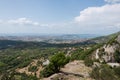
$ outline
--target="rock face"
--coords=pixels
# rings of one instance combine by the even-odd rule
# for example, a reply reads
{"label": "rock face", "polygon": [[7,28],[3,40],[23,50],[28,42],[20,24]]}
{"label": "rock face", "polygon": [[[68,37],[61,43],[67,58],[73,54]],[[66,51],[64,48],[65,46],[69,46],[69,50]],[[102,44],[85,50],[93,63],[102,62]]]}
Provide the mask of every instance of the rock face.
{"label": "rock face", "polygon": [[80,60],[76,60],[72,62],[71,62],[67,64],[66,64],[64,68],[62,68],[60,73],[53,74],[53,75],[47,78],[42,79],[44,80],[93,80],[95,79],[91,79],[89,75],[89,74],[92,70],[92,68],[90,67],[85,66],[84,61]]}
{"label": "rock face", "polygon": [[99,60],[101,62],[113,62],[111,63],[115,62],[114,55],[117,50],[120,52],[120,35],[118,35],[118,37],[114,39],[111,40],[110,43],[105,44],[104,46],[96,50],[94,54],[94,58]]}
{"label": "rock face", "polygon": [[66,65],[65,66],[65,67],[60,70],[67,73],[69,73],[78,74],[84,77],[89,77],[89,73],[91,70],[91,68],[86,66],[85,67],[84,61],[80,60],[82,61],[78,61],[76,60],[72,62],[71,62]]}
{"label": "rock face", "polygon": [[106,63],[112,67],[119,67],[120,65],[119,63]]}
{"label": "rock face", "polygon": [[120,44],[120,34],[117,39],[117,40]]}

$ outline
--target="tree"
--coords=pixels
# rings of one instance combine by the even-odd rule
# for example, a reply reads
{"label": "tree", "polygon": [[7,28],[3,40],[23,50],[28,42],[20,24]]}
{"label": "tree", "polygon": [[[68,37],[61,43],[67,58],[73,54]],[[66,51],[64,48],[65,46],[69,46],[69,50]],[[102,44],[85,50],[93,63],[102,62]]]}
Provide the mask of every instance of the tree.
{"label": "tree", "polygon": [[65,64],[69,62],[69,59],[62,53],[57,53],[59,54],[55,54],[55,55],[51,57],[50,61],[50,65],[51,64],[54,66],[55,72],[59,72],[60,68],[64,66]]}
{"label": "tree", "polygon": [[67,63],[69,62],[70,58],[65,56],[66,55],[62,53],[58,53],[54,55],[50,58],[50,64],[44,68],[44,69],[41,73],[43,77],[47,77],[55,73],[58,73],[59,72],[61,67],[62,67]]}
{"label": "tree", "polygon": [[114,52],[114,57],[116,62],[120,62],[120,53],[117,49],[115,53]]}

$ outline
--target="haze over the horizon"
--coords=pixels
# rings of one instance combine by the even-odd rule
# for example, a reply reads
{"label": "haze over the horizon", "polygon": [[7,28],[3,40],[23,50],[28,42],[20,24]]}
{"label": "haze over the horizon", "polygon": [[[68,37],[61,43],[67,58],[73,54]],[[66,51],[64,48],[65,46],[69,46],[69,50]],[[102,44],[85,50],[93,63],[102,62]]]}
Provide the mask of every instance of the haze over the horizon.
{"label": "haze over the horizon", "polygon": [[120,31],[120,0],[0,0],[0,33],[5,34],[20,34],[24,33],[29,34],[29,33],[38,34],[110,34],[115,32]]}

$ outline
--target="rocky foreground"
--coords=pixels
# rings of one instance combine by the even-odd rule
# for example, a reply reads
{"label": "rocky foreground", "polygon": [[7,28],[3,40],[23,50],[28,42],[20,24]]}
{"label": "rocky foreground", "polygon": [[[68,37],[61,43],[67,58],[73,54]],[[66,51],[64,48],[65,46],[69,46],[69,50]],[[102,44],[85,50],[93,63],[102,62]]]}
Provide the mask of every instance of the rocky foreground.
{"label": "rocky foreground", "polygon": [[44,80],[94,80],[89,77],[89,75],[90,71],[91,73],[92,68],[88,67],[84,65],[84,61],[80,60],[79,61],[77,60],[74,61],[69,63],[65,65],[65,67],[61,69],[60,73],[53,74],[53,75],[47,78],[41,79]]}

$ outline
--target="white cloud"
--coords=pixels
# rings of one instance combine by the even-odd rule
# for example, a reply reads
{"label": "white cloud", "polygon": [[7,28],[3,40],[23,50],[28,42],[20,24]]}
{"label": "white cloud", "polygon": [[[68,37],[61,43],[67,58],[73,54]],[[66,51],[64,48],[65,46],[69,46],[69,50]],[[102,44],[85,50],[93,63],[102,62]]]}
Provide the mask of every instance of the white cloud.
{"label": "white cloud", "polygon": [[56,23],[46,24],[33,21],[27,18],[19,18],[17,19],[4,20],[0,20],[0,23],[6,25],[12,25],[19,26],[17,25],[28,26],[34,26],[45,27],[49,27],[62,26],[67,24],[65,23]]}
{"label": "white cloud", "polygon": [[37,22],[35,22],[26,18],[20,18],[13,20],[14,19],[6,21],[10,24],[14,24],[25,25],[29,25],[38,26],[40,24]]}
{"label": "white cloud", "polygon": [[86,9],[85,9],[82,11],[81,11],[79,16],[75,17],[75,22],[79,24],[79,26],[86,27],[89,29],[91,28],[94,29],[98,30],[99,29],[107,29],[105,28],[109,29],[116,28],[114,29],[119,28],[120,30],[120,4],[114,4],[108,5],[109,4],[99,7],[90,7]]}
{"label": "white cloud", "polygon": [[104,0],[105,2],[110,3],[119,3],[120,1],[120,0]]}
{"label": "white cloud", "polygon": [[[99,7],[89,7],[85,9],[82,11],[80,11],[80,15],[76,17],[75,17],[74,21],[67,22],[61,23],[42,24],[38,22],[30,20],[31,19],[25,18],[21,18],[8,20],[4,21],[5,20],[0,20],[0,23],[6,24],[2,26],[6,26],[8,27],[8,33],[10,29],[12,33],[13,30],[17,32],[22,32],[37,33],[41,32],[42,33],[70,33],[68,34],[75,33],[79,33],[77,34],[81,33],[86,34],[84,33],[98,34],[96,33],[100,34],[104,33],[103,34],[107,33],[106,34],[113,32],[118,31],[120,30],[120,4],[116,3],[118,4],[107,4],[103,6]],[[4,27],[4,30],[1,29],[1,31],[5,32],[6,28],[7,27]],[[18,25],[22,25],[22,26],[18,28]],[[32,27],[23,27],[26,26],[30,26],[31,25]],[[16,24],[17,25],[12,25],[12,24]],[[40,26],[38,27],[34,27],[35,26]],[[10,26],[12,27],[9,27]],[[15,29],[17,30],[14,30]]]}

